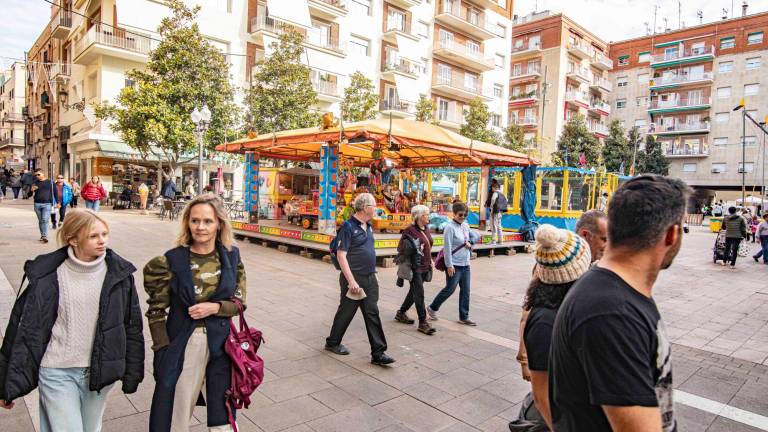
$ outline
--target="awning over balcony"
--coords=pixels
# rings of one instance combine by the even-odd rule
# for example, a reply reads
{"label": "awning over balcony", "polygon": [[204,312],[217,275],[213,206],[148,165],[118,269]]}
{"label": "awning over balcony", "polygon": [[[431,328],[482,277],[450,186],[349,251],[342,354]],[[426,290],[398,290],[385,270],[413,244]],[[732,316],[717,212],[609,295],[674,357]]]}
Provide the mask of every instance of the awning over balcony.
{"label": "awning over balcony", "polygon": [[399,56],[418,63],[423,63],[422,59],[424,54],[420,48],[418,42],[412,40],[402,35],[397,34],[395,35],[398,51]]}
{"label": "awning over balcony", "polygon": [[308,29],[312,27],[309,10],[308,0],[293,0],[289,1],[283,0],[267,0],[268,13],[270,18],[282,21],[288,24],[300,26]]}
{"label": "awning over balcony", "polygon": [[399,74],[394,74],[394,77],[397,89],[399,100],[417,103],[421,97],[417,80],[403,76]]}

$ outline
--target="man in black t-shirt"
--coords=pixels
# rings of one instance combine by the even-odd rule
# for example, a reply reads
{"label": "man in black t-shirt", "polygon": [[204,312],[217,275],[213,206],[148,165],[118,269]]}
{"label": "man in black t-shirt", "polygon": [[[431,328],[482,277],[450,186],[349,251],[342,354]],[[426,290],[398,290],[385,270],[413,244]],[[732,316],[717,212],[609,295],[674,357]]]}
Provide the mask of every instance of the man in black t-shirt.
{"label": "man in black t-shirt", "polygon": [[628,181],[617,190],[612,199],[608,214],[608,243],[603,258],[572,287],[562,304],[555,320],[549,364],[549,394],[555,431],[594,432],[615,430],[645,432],[672,432],[677,430],[672,397],[672,377],[669,341],[652,295],[652,289],[659,272],[671,265],[681,246],[683,220],[689,189],[681,180],[654,175],[642,175]]}
{"label": "man in black t-shirt", "polygon": [[44,243],[48,242],[47,236],[51,213],[52,209],[55,204],[55,196],[53,190],[53,184],[50,179],[47,179],[45,174],[39,167],[34,174],[36,181],[31,185],[31,190],[34,195],[34,209],[38,219],[39,229],[41,235],[40,242]]}

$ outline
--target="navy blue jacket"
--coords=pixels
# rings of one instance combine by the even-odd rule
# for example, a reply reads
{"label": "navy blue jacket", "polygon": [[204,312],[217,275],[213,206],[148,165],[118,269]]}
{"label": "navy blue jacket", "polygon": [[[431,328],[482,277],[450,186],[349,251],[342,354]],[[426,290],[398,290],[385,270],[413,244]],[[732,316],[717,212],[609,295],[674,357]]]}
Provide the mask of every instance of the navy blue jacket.
{"label": "navy blue jacket", "polygon": [[[150,432],[170,431],[175,387],[183,368],[186,346],[199,321],[189,317],[188,308],[196,304],[193,279],[190,267],[190,252],[188,247],[177,247],[165,253],[172,274],[171,281],[171,292],[169,313],[166,323],[170,344],[154,353],[154,375],[156,384],[153,396],[150,417]],[[204,319],[210,354],[205,376],[206,387],[205,404],[207,408],[207,422],[209,427],[219,426],[228,424],[225,393],[230,388],[231,376],[231,362],[224,350],[224,343],[229,334],[229,318],[212,315]],[[237,268],[240,258],[238,249],[234,247],[229,251],[219,244],[217,246],[221,263],[221,270],[218,289],[208,301],[229,300],[234,296],[237,278]]]}

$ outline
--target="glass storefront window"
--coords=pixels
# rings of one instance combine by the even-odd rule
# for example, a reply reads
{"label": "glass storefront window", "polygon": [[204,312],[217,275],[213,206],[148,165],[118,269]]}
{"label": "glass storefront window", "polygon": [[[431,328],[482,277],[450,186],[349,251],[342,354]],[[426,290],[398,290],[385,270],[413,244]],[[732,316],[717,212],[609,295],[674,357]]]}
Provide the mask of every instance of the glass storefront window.
{"label": "glass storefront window", "polygon": [[561,210],[562,206],[561,200],[563,181],[563,175],[562,171],[541,171],[536,174],[541,178],[541,189],[540,198],[541,202],[540,207],[543,210]]}

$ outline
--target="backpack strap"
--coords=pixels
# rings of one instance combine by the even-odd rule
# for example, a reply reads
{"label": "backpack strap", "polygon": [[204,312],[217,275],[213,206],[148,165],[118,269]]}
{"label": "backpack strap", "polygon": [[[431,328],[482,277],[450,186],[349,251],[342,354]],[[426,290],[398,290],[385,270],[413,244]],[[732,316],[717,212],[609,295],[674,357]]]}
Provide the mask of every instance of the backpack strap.
{"label": "backpack strap", "polygon": [[27,277],[26,271],[23,275],[18,292],[17,293],[16,299],[18,299],[22,292],[22,290],[25,281]]}

